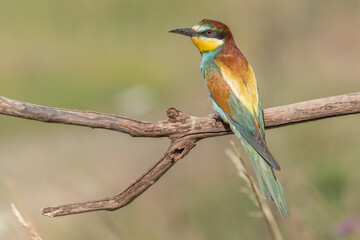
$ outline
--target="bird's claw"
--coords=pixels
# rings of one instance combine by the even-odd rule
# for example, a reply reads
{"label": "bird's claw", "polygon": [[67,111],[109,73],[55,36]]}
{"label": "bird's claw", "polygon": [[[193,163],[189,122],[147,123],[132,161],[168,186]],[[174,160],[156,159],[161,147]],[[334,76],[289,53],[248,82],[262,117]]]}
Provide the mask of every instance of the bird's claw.
{"label": "bird's claw", "polygon": [[212,121],[215,123],[223,120],[221,118],[220,116],[216,111],[215,113],[207,115],[212,119]]}

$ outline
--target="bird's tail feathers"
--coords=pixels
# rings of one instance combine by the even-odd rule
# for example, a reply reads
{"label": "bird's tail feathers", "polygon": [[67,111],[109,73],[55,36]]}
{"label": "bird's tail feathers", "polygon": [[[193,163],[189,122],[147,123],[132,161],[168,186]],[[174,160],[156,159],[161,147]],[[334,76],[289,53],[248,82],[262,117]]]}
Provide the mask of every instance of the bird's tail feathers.
{"label": "bird's tail feathers", "polygon": [[248,154],[254,169],[259,185],[260,190],[262,194],[265,198],[269,200],[273,200],[277,207],[282,217],[284,217],[284,211],[288,217],[289,216],[284,197],[283,189],[280,183],[276,177],[272,169],[266,161],[262,159],[258,153],[252,147],[241,135],[240,133],[236,132],[237,137],[240,139],[246,150]]}

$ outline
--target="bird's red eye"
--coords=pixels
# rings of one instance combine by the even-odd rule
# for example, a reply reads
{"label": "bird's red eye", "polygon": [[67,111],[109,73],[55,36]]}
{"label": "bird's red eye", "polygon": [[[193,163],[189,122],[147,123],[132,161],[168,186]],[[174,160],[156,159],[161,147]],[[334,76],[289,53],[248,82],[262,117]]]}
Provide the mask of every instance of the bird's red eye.
{"label": "bird's red eye", "polygon": [[210,35],[214,32],[212,30],[208,30],[206,33],[208,34],[206,35]]}

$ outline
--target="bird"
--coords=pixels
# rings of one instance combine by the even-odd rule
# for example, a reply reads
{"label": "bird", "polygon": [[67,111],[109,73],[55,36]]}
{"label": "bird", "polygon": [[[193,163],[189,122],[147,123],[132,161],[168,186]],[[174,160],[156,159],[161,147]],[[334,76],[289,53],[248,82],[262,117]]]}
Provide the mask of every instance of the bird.
{"label": "bird", "polygon": [[271,153],[265,140],[265,130],[263,113],[257,84],[254,72],[247,60],[235,44],[234,38],[228,26],[218,21],[212,20],[204,19],[190,28],[180,28],[168,31],[171,33],[180,34],[190,37],[193,43],[198,49],[201,55],[200,69],[207,85],[212,103],[214,109],[225,123],[229,124],[232,131],[241,142],[249,156],[257,178],[260,190],[265,199],[272,200],[283,218],[284,212],[289,216],[284,196],[283,188],[276,176],[274,170],[280,170],[280,166]]}

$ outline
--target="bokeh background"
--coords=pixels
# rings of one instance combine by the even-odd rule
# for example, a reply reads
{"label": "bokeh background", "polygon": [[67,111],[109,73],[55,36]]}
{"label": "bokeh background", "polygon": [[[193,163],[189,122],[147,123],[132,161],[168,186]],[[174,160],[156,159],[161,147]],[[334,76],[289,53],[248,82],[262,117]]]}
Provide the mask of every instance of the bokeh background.
{"label": "bokeh background", "polygon": [[[1,95],[13,99],[49,106],[105,112],[145,120],[164,120],[167,107],[176,107],[191,115],[204,116],[213,112],[206,88],[199,69],[200,55],[188,38],[166,33],[171,29],[191,26],[204,18],[220,20],[229,25],[241,50],[255,69],[264,108],[324,97],[360,91],[360,1],[311,0],[295,1],[275,0],[175,1],[75,0],[29,1],[0,0],[0,71]],[[169,140],[136,138],[110,131],[36,122],[0,115],[0,239],[27,239],[27,233],[17,222],[10,209],[10,203],[15,202],[25,216],[29,217],[43,239],[263,239],[270,239],[264,220],[252,216],[258,211],[247,195],[238,190],[246,184],[236,175],[235,167],[224,152],[233,136],[229,136],[203,140],[156,184],[127,207],[114,212],[97,212],[50,219],[40,214],[40,209],[47,206],[102,198],[120,192],[160,157],[167,148]],[[360,115],[354,115],[285,127],[267,131],[268,144],[283,168],[278,176],[284,187],[291,218],[282,221],[274,208],[284,239],[360,239],[360,201]]]}

